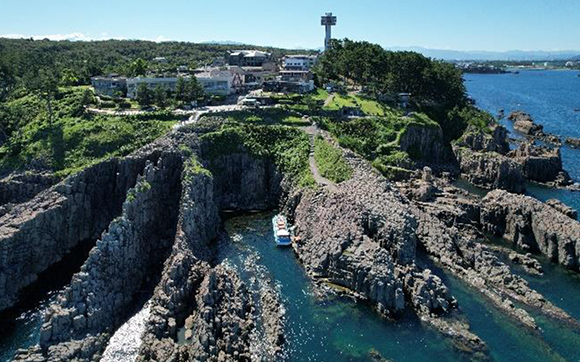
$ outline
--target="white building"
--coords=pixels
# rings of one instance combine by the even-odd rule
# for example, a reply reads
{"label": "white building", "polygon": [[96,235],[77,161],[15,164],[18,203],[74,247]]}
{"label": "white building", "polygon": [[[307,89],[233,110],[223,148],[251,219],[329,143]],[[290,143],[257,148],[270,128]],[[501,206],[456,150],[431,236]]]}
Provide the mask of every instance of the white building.
{"label": "white building", "polygon": [[195,76],[200,83],[204,88],[206,94],[213,95],[224,95],[224,96],[232,94],[234,91],[234,75],[228,70],[215,69],[211,69],[197,74]]}
{"label": "white building", "polygon": [[[202,72],[194,75],[203,87],[206,94],[209,95],[224,95],[224,96],[232,94],[234,91],[233,83],[234,77],[228,70],[213,69],[208,71]],[[172,91],[175,91],[177,83],[178,77],[165,77],[161,78],[147,77],[139,77],[137,78],[131,78],[127,79],[127,97],[133,99],[137,97],[137,91],[140,84],[144,83],[152,90],[159,86],[163,87]],[[187,81],[190,77],[182,77]]]}
{"label": "white building", "polygon": [[145,83],[149,89],[155,89],[159,85],[168,89],[172,91],[175,91],[176,86],[178,78],[174,77],[170,78],[164,78],[142,77],[135,78],[127,78],[127,97],[133,99],[137,97],[137,92],[139,84]]}
{"label": "white building", "polygon": [[317,55],[289,55],[284,58],[284,69],[289,70],[310,70],[315,64],[317,60]]}

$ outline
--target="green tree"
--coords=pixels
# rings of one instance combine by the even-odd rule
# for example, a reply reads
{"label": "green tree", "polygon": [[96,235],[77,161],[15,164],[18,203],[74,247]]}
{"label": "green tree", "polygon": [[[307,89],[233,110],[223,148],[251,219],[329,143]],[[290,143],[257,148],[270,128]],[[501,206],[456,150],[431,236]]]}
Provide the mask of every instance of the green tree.
{"label": "green tree", "polygon": [[197,101],[203,98],[205,94],[204,88],[203,87],[196,77],[194,76],[195,77],[191,77],[187,83],[187,87],[186,96],[184,100],[184,101],[189,102]]}
{"label": "green tree", "polygon": [[139,83],[138,87],[137,88],[137,94],[136,98],[138,103],[143,107],[150,106],[153,102],[153,92],[149,88],[146,83]]}
{"label": "green tree", "polygon": [[77,85],[79,81],[79,80],[75,73],[72,69],[68,68],[66,68],[62,71],[61,80],[61,84],[64,86],[70,86]]}
{"label": "green tree", "polygon": [[85,89],[83,92],[82,98],[81,101],[82,106],[88,107],[89,105],[95,103],[95,97],[93,91],[90,89]]}
{"label": "green tree", "polygon": [[144,60],[142,58],[138,58],[129,64],[129,76],[136,77],[141,76],[145,76],[148,67],[148,63]]}
{"label": "green tree", "polygon": [[158,106],[162,108],[166,107],[167,103],[167,89],[163,86],[161,84],[157,84],[157,85],[153,93],[154,98],[155,102]]}
{"label": "green tree", "polygon": [[3,47],[0,46],[0,102],[4,101],[16,86],[17,84],[17,80],[14,67],[13,66],[13,62],[3,50]]}
{"label": "green tree", "polygon": [[48,66],[47,67],[38,69],[27,74],[25,82],[26,83],[26,87],[29,91],[37,94],[45,101],[47,110],[49,124],[52,124],[54,117],[52,103],[55,97],[58,93],[59,76],[55,68]]}
{"label": "green tree", "polygon": [[187,94],[187,84],[184,78],[180,76],[177,80],[175,94],[175,99],[179,102],[183,102],[186,100]]}

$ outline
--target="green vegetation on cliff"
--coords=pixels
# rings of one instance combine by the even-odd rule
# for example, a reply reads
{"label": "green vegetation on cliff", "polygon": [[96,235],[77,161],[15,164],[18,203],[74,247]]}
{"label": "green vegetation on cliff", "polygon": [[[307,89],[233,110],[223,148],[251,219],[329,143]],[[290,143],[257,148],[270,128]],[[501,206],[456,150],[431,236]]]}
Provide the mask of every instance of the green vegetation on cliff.
{"label": "green vegetation on cliff", "polygon": [[340,183],[349,179],[352,177],[352,170],[351,168],[344,159],[341,151],[328,142],[323,137],[317,136],[314,141],[314,156],[318,169],[322,176],[336,183]]}
{"label": "green vegetation on cliff", "polygon": [[255,156],[270,158],[280,170],[300,186],[313,186],[314,182],[308,163],[310,148],[308,136],[299,129],[280,125],[271,125],[271,126],[235,123],[229,122],[221,125],[216,131],[205,134],[200,139],[206,144],[209,158],[216,158],[228,154],[239,152],[241,147]]}
{"label": "green vegetation on cliff", "polygon": [[411,127],[439,128],[439,125],[424,114],[413,114],[409,116],[399,116],[392,113],[390,116],[354,119],[342,122],[326,118],[318,119],[322,127],[329,131],[341,146],[352,150],[372,162],[374,166],[388,176],[386,170],[390,170],[390,167],[409,168],[413,165],[413,158],[418,159],[418,155],[410,155],[401,149],[401,139]]}
{"label": "green vegetation on cliff", "polygon": [[84,103],[87,97],[86,88],[80,87],[60,88],[52,103],[53,119],[48,116],[45,103],[38,95],[29,94],[6,102],[0,111],[3,124],[4,138],[0,151],[0,171],[4,173],[29,168],[54,171],[64,176],[81,169],[94,162],[113,156],[124,156],[149,143],[168,131],[175,122],[175,117],[167,113],[155,113],[137,116],[116,116],[94,115],[85,112]]}

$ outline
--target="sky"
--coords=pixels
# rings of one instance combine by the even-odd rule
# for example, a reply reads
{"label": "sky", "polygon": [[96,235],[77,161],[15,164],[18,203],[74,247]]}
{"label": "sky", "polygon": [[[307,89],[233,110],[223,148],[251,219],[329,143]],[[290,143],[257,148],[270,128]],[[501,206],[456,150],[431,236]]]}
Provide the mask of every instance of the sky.
{"label": "sky", "polygon": [[320,16],[331,11],[338,16],[338,23],[333,32],[333,37],[366,40],[388,47],[420,46],[433,49],[502,51],[515,50],[580,50],[580,0],[286,0],[192,0],[188,1],[168,0],[98,0],[0,0],[0,37],[33,37],[38,38],[88,40],[116,38],[129,39],[144,39],[158,41],[172,40],[198,42],[211,41],[231,41],[288,48],[319,48],[323,46],[324,31],[320,24]]}

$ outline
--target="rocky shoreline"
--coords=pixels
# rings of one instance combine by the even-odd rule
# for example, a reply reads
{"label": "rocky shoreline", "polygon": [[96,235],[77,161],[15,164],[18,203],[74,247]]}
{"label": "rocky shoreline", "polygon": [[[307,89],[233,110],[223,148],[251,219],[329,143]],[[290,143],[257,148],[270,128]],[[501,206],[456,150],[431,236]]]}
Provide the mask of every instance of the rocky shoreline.
{"label": "rocky shoreline", "polygon": [[[541,253],[577,272],[580,264],[580,223],[573,218],[574,211],[554,202],[548,204],[504,191],[494,191],[482,200],[459,189],[426,168],[405,182],[391,183],[367,162],[348,150],[341,150],[353,173],[352,178],[332,188],[303,188],[293,184],[271,159],[256,156],[240,145],[218,155],[201,136],[213,127],[202,123],[175,131],[127,158],[103,162],[67,179],[13,209],[0,219],[0,272],[1,308],[8,308],[18,300],[18,292],[77,242],[91,237],[100,239],[79,272],[48,310],[42,329],[40,346],[19,351],[15,360],[51,361],[64,360],[94,361],[100,358],[115,330],[131,316],[138,293],[151,296],[137,361],[159,360],[186,361],[271,360],[283,353],[285,317],[282,303],[275,288],[251,289],[235,270],[214,260],[221,222],[219,212],[230,208],[238,211],[267,210],[280,206],[296,226],[295,254],[313,281],[336,286],[373,306],[381,314],[395,319],[407,310],[417,315],[424,324],[442,334],[472,358],[487,359],[485,342],[470,329],[469,322],[433,264],[483,294],[496,308],[529,329],[538,329],[535,320],[524,308],[531,308],[549,317],[577,326],[578,322],[534,290],[501,259],[503,255],[526,266],[530,272],[541,273],[530,255],[506,250],[489,244],[486,233],[501,237],[525,251]],[[527,176],[524,165],[510,159],[505,130],[497,127],[492,135],[474,133],[456,146],[454,151],[471,153],[460,160],[462,170],[480,169],[472,159],[473,154],[497,154],[520,166],[509,166],[504,179],[488,171],[482,178],[493,188],[505,181],[506,188],[516,188],[515,169]],[[86,215],[81,226],[76,224],[80,214]],[[45,237],[48,229],[58,237]],[[35,266],[26,264],[33,257]]]}

